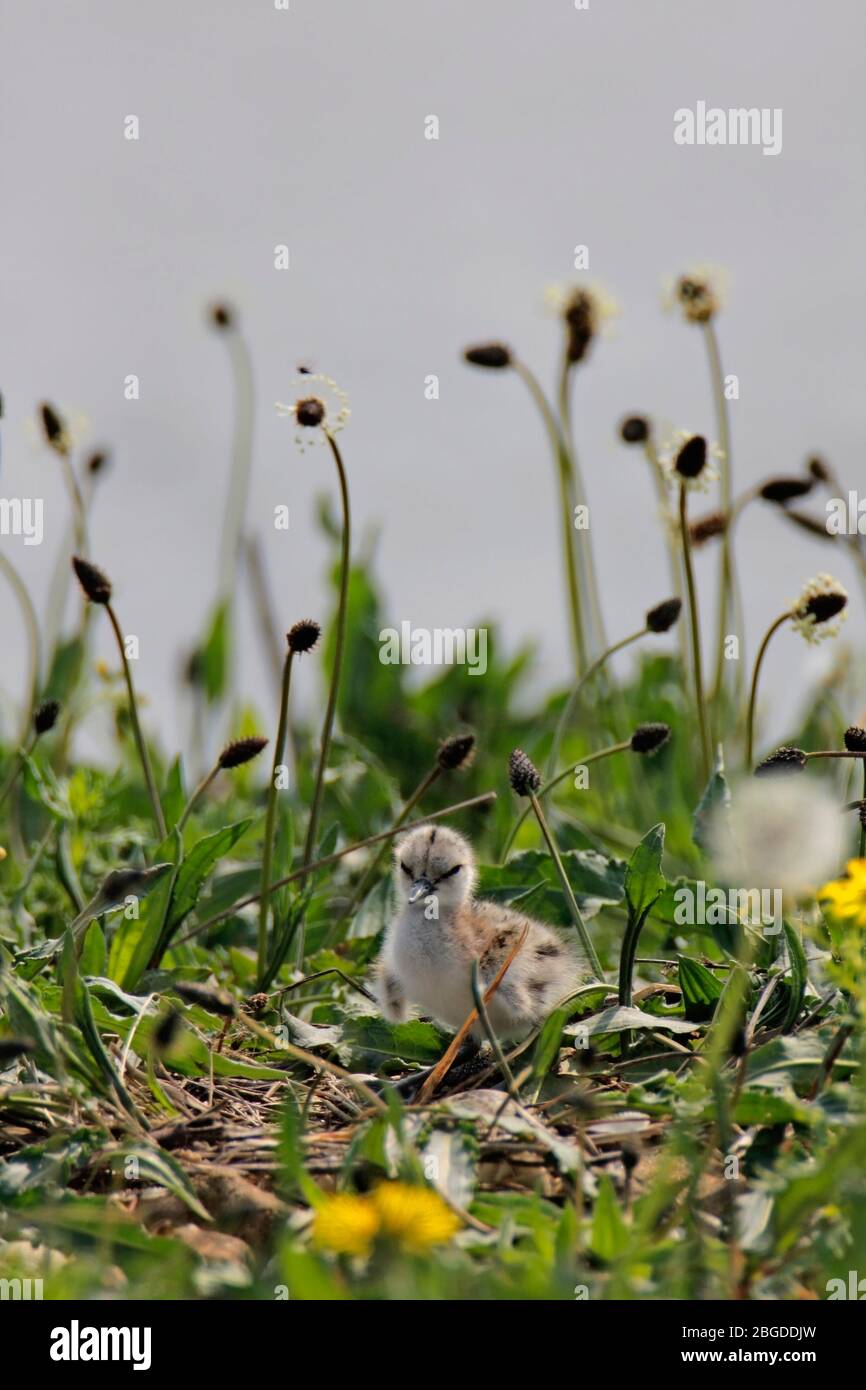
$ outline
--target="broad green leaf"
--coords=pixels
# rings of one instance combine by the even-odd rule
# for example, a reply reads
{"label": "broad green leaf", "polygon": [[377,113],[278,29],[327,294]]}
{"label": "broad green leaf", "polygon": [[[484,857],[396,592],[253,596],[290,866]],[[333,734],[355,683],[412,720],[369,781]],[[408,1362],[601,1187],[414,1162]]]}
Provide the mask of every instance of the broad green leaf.
{"label": "broad green leaf", "polygon": [[170,827],[176,825],[184,809],[186,801],[182,755],[178,754],[170,767],[161,799],[166,823]]}
{"label": "broad green leaf", "polygon": [[476,1184],[476,1146],[467,1135],[458,1130],[449,1132],[436,1128],[421,1151],[425,1173],[434,1187],[449,1201],[464,1209],[470,1205],[474,1195]]}
{"label": "broad green leaf", "polygon": [[765,1252],[771,1242],[771,1222],[774,1200],[773,1194],[765,1190],[759,1189],[739,1193],[736,1198],[736,1218],[738,1242],[739,1249],[753,1253]]}
{"label": "broad green leaf", "polygon": [[647,833],[633,851],[625,873],[624,890],[630,912],[635,919],[643,918],[664,890],[666,882],[661,866],[662,853],[664,848],[665,828],[664,823],[658,823]]}
{"label": "broad green leaf", "polygon": [[786,1012],[782,1025],[782,1033],[789,1033],[797,1019],[802,1008],[808,979],[807,962],[800,936],[792,924],[785,920],[783,926],[790,964],[790,988]]}
{"label": "broad green leaf", "polygon": [[684,956],[678,956],[678,976],[683,998],[684,1010],[687,1018],[696,1021],[704,1021],[712,1017],[716,1004],[722,993],[723,984],[712,972],[700,962]]}
{"label": "broad green leaf", "polygon": [[626,871],[624,885],[628,916],[620,954],[618,990],[620,1005],[630,1006],[632,1001],[632,980],[639,937],[648,914],[667,884],[661,866],[665,834],[665,824],[659,823],[646,833],[633,852]]}
{"label": "broad green leaf", "polygon": [[739,1093],[731,1116],[737,1124],[745,1127],[757,1125],[775,1126],[791,1123],[807,1126],[814,1124],[818,1118],[817,1110],[797,1098],[793,1092],[786,1093],[748,1087]]}
{"label": "broad green leaf", "polygon": [[204,837],[186,855],[178,870],[173,890],[168,915],[166,936],[172,934],[196,904],[203,884],[218,860],[228,853],[252,824],[251,818],[233,824]]}
{"label": "broad green leaf", "polygon": [[[479,872],[478,896],[522,909],[528,907],[531,894],[533,913],[553,923],[571,926],[571,920],[553,861],[547,853],[537,850],[525,850],[510,856],[504,865],[482,866]],[[624,860],[608,857],[593,850],[571,850],[562,854],[563,863],[581,912],[585,919],[595,916],[603,906],[622,902],[626,865]]]}
{"label": "broad green leaf", "polygon": [[46,1195],[64,1187],[77,1170],[84,1167],[92,1152],[106,1142],[106,1132],[94,1127],[75,1129],[68,1133],[54,1135],[44,1143],[28,1145],[19,1149],[0,1162],[0,1197],[6,1202],[26,1192],[41,1192]]}
{"label": "broad green leaf", "polygon": [[711,849],[711,837],[714,832],[718,836],[721,820],[728,812],[731,802],[730,790],[724,772],[723,750],[719,749],[715,766],[698,805],[694,812],[692,832],[694,843],[706,853]]}
{"label": "broad green leaf", "polygon": [[305,1166],[304,1159],[303,1126],[301,1114],[292,1089],[287,1087],[279,1116],[278,1139],[277,1150],[284,1179],[289,1189],[295,1189]]}
{"label": "broad green leaf", "polygon": [[172,871],[164,873],[154,889],[137,904],[138,917],[128,918],[124,912],[116,929],[109,955],[109,976],[127,990],[134,990],[142,974],[149,965],[159,942],[171,898],[174,880],[182,849],[180,833],[172,830],[157,852],[159,858],[170,862],[174,867]]}
{"label": "broad green leaf", "polygon": [[211,1222],[211,1216],[195,1195],[187,1175],[179,1163],[167,1151],[142,1145],[124,1147],[120,1153],[114,1157],[113,1162],[125,1175],[127,1163],[131,1160],[136,1164],[136,1179],[164,1187],[183,1202],[200,1220]]}
{"label": "broad green leaf", "polygon": [[590,1238],[590,1245],[594,1255],[607,1263],[614,1261],[625,1252],[629,1244],[629,1229],[620,1210],[612,1180],[607,1173],[599,1179],[598,1193],[595,1201]]}
{"label": "broad green leaf", "polygon": [[105,971],[107,960],[107,953],[104,934],[101,925],[96,921],[92,921],[85,932],[80,961],[80,969],[83,976],[101,976]]}
{"label": "broad green leaf", "polygon": [[227,686],[229,634],[229,605],[225,602],[220,602],[215,608],[212,614],[208,630],[199,653],[202,684],[207,700],[211,703],[216,703],[224,694]]}
{"label": "broad green leaf", "polygon": [[[775,1038],[750,1052],[746,1062],[746,1083],[751,1086],[764,1087],[785,1093],[794,1092],[799,1095],[807,1094],[826,1054],[831,1032],[822,1029],[823,1036],[810,1031]],[[857,1069],[857,1062],[842,1055],[834,1064],[834,1077],[850,1074]]]}
{"label": "broad green leaf", "polygon": [[866,1127],[860,1125],[841,1136],[829,1151],[824,1153],[820,1164],[813,1164],[803,1173],[790,1179],[783,1190],[777,1196],[773,1216],[773,1223],[776,1236],[775,1251],[783,1252],[797,1241],[801,1241],[810,1216],[819,1208],[829,1203],[837,1206],[845,1188],[856,1174],[855,1191],[861,1188],[863,1170],[866,1165]]}
{"label": "broad green leaf", "polygon": [[89,991],[82,981],[78,968],[75,941],[71,931],[67,930],[64,935],[60,966],[63,983],[62,994],[63,1015],[66,1022],[74,1021],[78,1026],[104,1080],[127,1112],[147,1129],[147,1123],[138,1111],[107,1052],[94,1019]]}
{"label": "broad green leaf", "polygon": [[21,781],[25,792],[32,800],[40,804],[55,820],[63,822],[70,817],[70,811],[66,794],[58,783],[49,765],[39,765],[34,758],[28,756],[25,760]]}
{"label": "broad green leaf", "polygon": [[536,1088],[540,1087],[552,1067],[559,1053],[564,1029],[574,1014],[585,1010],[593,995],[598,995],[600,1003],[610,991],[608,986],[594,983],[577,990],[574,996],[557,1007],[544,1024],[535,1046],[532,1063],[532,1080]]}
{"label": "broad green leaf", "polygon": [[565,1027],[562,1032],[567,1036],[579,1039],[601,1034],[616,1033],[634,1029],[648,1029],[678,1033],[695,1033],[698,1025],[683,1018],[651,1014],[634,1006],[616,1005]]}
{"label": "broad green leaf", "polygon": [[346,1017],[340,1028],[341,1036],[337,1049],[341,1063],[354,1069],[379,1069],[387,1061],[434,1063],[439,1059],[448,1043],[432,1024],[415,1019],[399,1024],[391,1024],[379,1016]]}
{"label": "broad green leaf", "polygon": [[85,654],[85,644],[79,635],[59,643],[54,651],[50,672],[43,693],[43,698],[53,698],[65,705],[78,682]]}

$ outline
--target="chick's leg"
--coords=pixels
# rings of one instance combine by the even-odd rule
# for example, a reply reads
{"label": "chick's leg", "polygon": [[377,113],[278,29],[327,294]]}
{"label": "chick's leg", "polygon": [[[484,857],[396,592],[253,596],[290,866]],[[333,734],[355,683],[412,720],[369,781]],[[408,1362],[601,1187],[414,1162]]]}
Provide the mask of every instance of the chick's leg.
{"label": "chick's leg", "polygon": [[407,1015],[407,1000],[399,980],[388,968],[383,968],[378,977],[376,993],[384,1016],[389,1022],[396,1023],[405,1022]]}

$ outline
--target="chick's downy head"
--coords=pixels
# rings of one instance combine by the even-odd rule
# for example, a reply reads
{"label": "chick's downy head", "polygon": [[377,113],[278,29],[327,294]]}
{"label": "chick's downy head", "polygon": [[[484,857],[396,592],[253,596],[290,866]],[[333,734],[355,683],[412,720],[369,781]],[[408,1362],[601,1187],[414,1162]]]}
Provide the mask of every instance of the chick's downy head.
{"label": "chick's downy head", "polygon": [[398,898],[405,902],[423,908],[426,899],[432,894],[436,894],[441,909],[457,908],[471,896],[476,878],[474,854],[468,841],[456,832],[441,825],[419,827],[399,840],[395,847],[394,876]]}

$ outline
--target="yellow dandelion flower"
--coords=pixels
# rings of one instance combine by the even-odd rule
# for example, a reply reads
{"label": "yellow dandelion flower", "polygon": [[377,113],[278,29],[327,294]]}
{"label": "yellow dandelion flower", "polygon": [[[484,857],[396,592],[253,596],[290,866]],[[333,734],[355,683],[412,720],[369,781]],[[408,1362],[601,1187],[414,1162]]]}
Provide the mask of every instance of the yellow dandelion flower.
{"label": "yellow dandelion flower", "polygon": [[378,1186],[373,1194],[372,1200],[381,1221],[382,1234],[394,1240],[408,1251],[421,1252],[434,1245],[447,1243],[460,1228],[460,1222],[438,1193],[432,1189],[389,1181]]}
{"label": "yellow dandelion flower", "polygon": [[380,1215],[369,1198],[350,1194],[338,1194],[328,1198],[316,1211],[313,1228],[313,1237],[315,1244],[322,1248],[338,1254],[363,1255],[368,1253],[380,1228]]}
{"label": "yellow dandelion flower", "polygon": [[820,890],[818,896],[820,901],[827,904],[833,916],[854,922],[857,926],[866,927],[866,859],[852,859],[846,864],[847,877],[828,882]]}

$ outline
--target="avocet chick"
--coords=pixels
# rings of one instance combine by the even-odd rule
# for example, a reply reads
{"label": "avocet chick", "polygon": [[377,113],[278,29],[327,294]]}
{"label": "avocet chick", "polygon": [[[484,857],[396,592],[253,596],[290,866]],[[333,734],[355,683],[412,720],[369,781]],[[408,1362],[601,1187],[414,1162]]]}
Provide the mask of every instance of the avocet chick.
{"label": "avocet chick", "polygon": [[[527,937],[487,1007],[491,1025],[499,1038],[520,1038],[545,1018],[579,981],[581,968],[578,951],[551,928],[498,903],[479,901],[473,897],[477,877],[473,849],[464,837],[443,826],[422,826],[402,838],[395,847],[394,874],[399,907],[388,929],[378,967],[378,997],[385,1017],[391,1022],[405,1021],[410,1003],[453,1030],[458,1029],[474,1006],[471,985],[472,962],[478,960],[481,986],[486,990],[528,922]],[[480,1025],[476,1025],[475,1036],[484,1037]]]}

